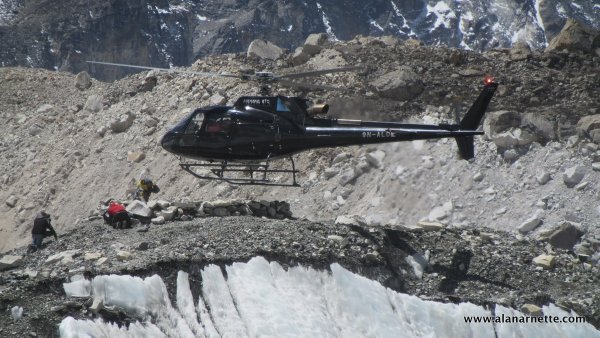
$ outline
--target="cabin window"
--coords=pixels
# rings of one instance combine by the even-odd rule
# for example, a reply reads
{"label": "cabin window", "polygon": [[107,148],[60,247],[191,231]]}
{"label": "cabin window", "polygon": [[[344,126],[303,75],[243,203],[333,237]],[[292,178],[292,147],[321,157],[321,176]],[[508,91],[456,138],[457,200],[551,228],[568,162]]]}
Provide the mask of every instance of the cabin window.
{"label": "cabin window", "polygon": [[221,117],[214,121],[211,121],[207,122],[206,128],[206,132],[210,133],[227,132],[231,129],[231,119],[228,115],[227,117]]}
{"label": "cabin window", "polygon": [[281,98],[277,98],[277,103],[276,110],[279,112],[289,112],[290,110],[287,102],[284,102]]}

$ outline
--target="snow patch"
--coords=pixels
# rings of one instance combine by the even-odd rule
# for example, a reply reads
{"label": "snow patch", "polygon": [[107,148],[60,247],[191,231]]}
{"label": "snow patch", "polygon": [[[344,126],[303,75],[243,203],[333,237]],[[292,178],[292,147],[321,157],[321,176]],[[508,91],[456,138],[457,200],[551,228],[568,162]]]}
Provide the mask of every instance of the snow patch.
{"label": "snow patch", "polygon": [[339,41],[339,40],[335,35],[332,28],[330,19],[327,16],[322,8],[321,4],[317,2],[316,4],[318,9],[321,14],[323,23],[326,28],[326,32],[330,38],[331,40],[335,41]]}
{"label": "snow patch", "polygon": [[427,17],[430,15],[435,15],[436,20],[433,26],[430,30],[431,32],[437,28],[442,26],[442,25],[446,28],[450,28],[451,26],[450,20],[457,18],[456,14],[444,1],[440,1],[434,6],[427,5],[427,13],[428,11]]}

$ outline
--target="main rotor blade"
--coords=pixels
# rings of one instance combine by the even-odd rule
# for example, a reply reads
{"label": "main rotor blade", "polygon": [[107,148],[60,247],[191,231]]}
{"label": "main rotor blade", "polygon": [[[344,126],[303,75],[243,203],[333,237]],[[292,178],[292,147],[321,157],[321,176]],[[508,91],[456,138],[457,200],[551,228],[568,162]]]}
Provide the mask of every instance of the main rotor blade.
{"label": "main rotor blade", "polygon": [[304,88],[311,89],[335,90],[339,90],[344,89],[339,87],[330,86],[315,84],[304,83],[292,81],[284,80],[279,80],[278,83],[285,86]]}
{"label": "main rotor blade", "polygon": [[310,71],[280,75],[277,75],[276,78],[279,79],[284,78],[291,79],[310,76],[314,76],[332,73],[352,71],[364,68],[361,66],[349,66],[351,67],[346,67],[329,69]]}
{"label": "main rotor blade", "polygon": [[164,72],[189,74],[193,75],[211,77],[223,77],[236,78],[240,78],[240,76],[234,74],[218,73],[200,72],[183,70],[154,67],[143,66],[126,64],[115,63],[94,61],[86,61],[87,63],[105,65],[121,67],[127,67],[131,68],[151,70],[164,71]]}

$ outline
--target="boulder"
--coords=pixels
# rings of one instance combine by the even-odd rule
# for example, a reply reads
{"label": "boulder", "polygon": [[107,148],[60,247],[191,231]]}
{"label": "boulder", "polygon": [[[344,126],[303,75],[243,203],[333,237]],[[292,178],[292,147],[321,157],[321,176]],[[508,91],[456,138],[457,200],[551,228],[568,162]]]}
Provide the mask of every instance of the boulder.
{"label": "boulder", "polygon": [[11,194],[5,202],[5,204],[11,208],[15,207],[18,201],[18,198],[16,196],[12,195]]}
{"label": "boulder", "polygon": [[157,214],[158,217],[163,217],[165,221],[170,221],[174,219],[174,218],[177,214],[177,210],[178,208],[174,206],[172,206],[158,213]]}
{"label": "boulder", "polygon": [[362,171],[354,169],[355,168],[350,168],[341,173],[339,180],[340,186],[344,186],[350,183],[360,176],[362,173]]}
{"label": "boulder", "polygon": [[48,257],[45,262],[46,264],[50,264],[54,263],[59,262],[63,264],[67,264],[73,262],[73,258],[80,254],[80,251],[77,249],[73,250],[68,250],[57,253]]}
{"label": "boulder", "polygon": [[84,255],[84,260],[86,261],[93,260],[97,260],[102,257],[102,254],[98,252],[86,252]]}
{"label": "boulder", "polygon": [[90,88],[92,84],[90,75],[85,71],[84,71],[77,73],[75,80],[75,87],[80,90],[84,90]]}
{"label": "boulder", "polygon": [[600,39],[598,38],[600,32],[572,18],[568,18],[565,24],[559,34],[551,40],[544,52],[555,52],[563,50],[574,51],[581,51],[591,53],[595,52],[596,48],[600,48]]}
{"label": "boulder", "polygon": [[328,41],[328,35],[325,33],[319,33],[315,34],[310,34],[305,41],[303,48],[303,52],[310,56],[312,56],[320,52],[322,48]]}
{"label": "boulder", "polygon": [[251,42],[248,48],[247,53],[247,57],[256,57],[262,59],[276,60],[281,57],[284,53],[283,49],[270,42],[265,40],[258,39]]}
{"label": "boulder", "polygon": [[509,53],[511,60],[516,61],[526,60],[532,57],[532,54],[531,49],[528,43],[524,41],[518,41],[518,42],[514,44]]}
{"label": "boulder", "polygon": [[419,76],[408,68],[402,68],[386,74],[371,83],[372,86],[376,89],[380,96],[392,99],[403,101],[409,100],[414,98],[423,92],[424,88],[423,82]]}
{"label": "boulder", "polygon": [[539,226],[542,222],[541,215],[540,217],[541,212],[537,211],[536,213],[525,221],[518,227],[518,231],[522,233],[527,233],[533,230]]}
{"label": "boulder", "polygon": [[551,180],[551,176],[548,172],[544,171],[540,171],[536,176],[536,180],[539,185],[544,185],[550,181]]}
{"label": "boulder", "polygon": [[309,60],[311,56],[305,52],[304,51],[302,47],[297,47],[291,58],[291,61],[294,66],[297,66],[305,63]]}
{"label": "boulder", "polygon": [[48,104],[43,104],[36,110],[36,114],[39,115],[51,114],[54,110],[54,108],[52,105]]}
{"label": "boulder", "polygon": [[121,261],[123,261],[133,259],[133,254],[127,251],[122,250],[118,250],[116,254],[116,258]]}
{"label": "boulder", "polygon": [[209,104],[214,105],[223,105],[227,102],[227,98],[218,93],[216,93],[209,97],[209,100],[208,98]]}
{"label": "boulder", "polygon": [[421,221],[416,224],[421,230],[426,231],[439,231],[444,229],[445,227],[442,223],[436,222],[431,222]]}
{"label": "boulder", "polygon": [[144,202],[136,200],[133,200],[126,208],[126,210],[130,213],[141,217],[148,218],[152,216],[152,211]]}
{"label": "boulder", "polygon": [[428,220],[431,221],[436,221],[444,219],[450,216],[452,212],[453,208],[453,204],[450,201],[445,203],[441,206],[436,207],[431,210],[428,216]]}
{"label": "boulder", "polygon": [[128,110],[125,114],[121,115],[119,119],[115,119],[110,122],[110,128],[113,133],[118,133],[127,131],[132,125],[135,119],[135,114],[129,111]]}
{"label": "boulder", "polygon": [[361,226],[365,226],[366,224],[363,219],[359,216],[355,215],[341,215],[336,217],[335,224],[352,225]]}
{"label": "boulder", "polygon": [[568,250],[573,250],[574,245],[578,242],[579,238],[583,235],[582,231],[577,228],[573,223],[569,222],[565,222],[562,224],[551,233],[548,239],[549,243],[554,247],[563,249]]}
{"label": "boulder", "polygon": [[140,150],[136,151],[132,151],[128,152],[127,159],[127,161],[132,162],[138,163],[145,159],[146,156],[144,152]]}
{"label": "boulder", "polygon": [[213,212],[212,212],[214,216],[222,217],[229,216],[230,214],[227,208],[221,207],[217,207],[213,209]]}
{"label": "boulder", "polygon": [[574,187],[575,186],[581,182],[586,173],[586,171],[585,167],[578,165],[575,166],[570,168],[566,170],[563,174],[563,180],[566,186],[570,188]]}
{"label": "boulder", "polygon": [[90,311],[94,314],[98,314],[103,308],[103,300],[100,298],[94,298],[92,305],[89,308]]}
{"label": "boulder", "polygon": [[591,131],[600,129],[600,114],[596,114],[594,115],[590,115],[580,118],[577,124],[577,130],[580,135],[585,136],[591,136]]}
{"label": "boulder", "polygon": [[519,113],[512,111],[496,111],[487,113],[483,126],[483,129],[487,137],[491,137],[496,134],[509,130],[511,128],[516,128],[520,126],[521,122],[521,116]]}
{"label": "boulder", "polygon": [[92,113],[96,113],[102,110],[103,106],[102,101],[102,96],[98,95],[92,95],[90,96],[89,96],[83,108],[84,110]]}
{"label": "boulder", "polygon": [[23,261],[23,256],[8,255],[4,255],[0,260],[0,271],[17,267],[21,265]]}
{"label": "boulder", "polygon": [[538,256],[533,259],[533,263],[544,268],[545,269],[550,269],[554,267],[555,263],[555,257],[556,256],[543,254]]}
{"label": "boulder", "polygon": [[525,304],[521,306],[521,312],[522,312],[527,315],[532,316],[542,316],[543,314],[542,309],[539,307],[533,304]]}
{"label": "boulder", "polygon": [[377,150],[366,154],[366,159],[369,164],[374,167],[379,169],[383,168],[383,160],[387,154],[383,151],[381,150]]}

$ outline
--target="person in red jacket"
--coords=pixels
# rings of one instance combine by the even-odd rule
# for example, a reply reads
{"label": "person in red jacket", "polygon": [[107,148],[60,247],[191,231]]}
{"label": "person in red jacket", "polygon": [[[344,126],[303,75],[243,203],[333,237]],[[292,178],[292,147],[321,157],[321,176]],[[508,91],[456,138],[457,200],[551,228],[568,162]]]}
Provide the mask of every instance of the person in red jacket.
{"label": "person in red jacket", "polygon": [[131,218],[123,205],[115,201],[110,200],[108,208],[103,215],[105,222],[112,226],[116,228],[124,228],[125,223],[128,228],[130,228],[132,224]]}

